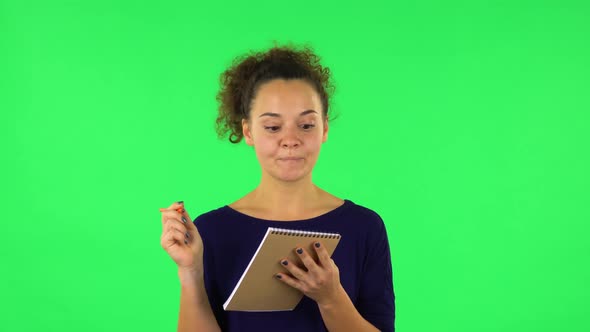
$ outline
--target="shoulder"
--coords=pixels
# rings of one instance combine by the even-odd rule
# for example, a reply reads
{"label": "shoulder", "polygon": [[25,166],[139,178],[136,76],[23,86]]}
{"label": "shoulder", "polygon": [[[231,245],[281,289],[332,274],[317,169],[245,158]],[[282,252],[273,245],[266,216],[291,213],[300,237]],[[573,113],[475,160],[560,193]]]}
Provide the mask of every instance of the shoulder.
{"label": "shoulder", "polygon": [[374,210],[368,207],[353,202],[349,200],[351,208],[351,209],[354,213],[375,219],[377,219],[381,220],[381,218],[379,214]]}
{"label": "shoulder", "polygon": [[223,221],[228,219],[227,215],[228,211],[227,210],[227,206],[224,206],[208,211],[202,213],[196,217],[193,221],[195,225],[199,230],[199,231],[207,229],[207,230],[218,227],[223,223]]}
{"label": "shoulder", "polygon": [[344,204],[339,213],[332,214],[332,221],[342,235],[346,234],[350,238],[358,238],[373,239],[382,237],[384,232],[386,231],[384,222],[379,213],[373,209],[361,204],[356,203],[350,200],[346,199]]}
{"label": "shoulder", "polygon": [[379,228],[384,225],[383,219],[381,217],[376,211],[370,208],[360,204],[355,203],[349,200],[346,200],[347,208],[343,212],[343,214],[350,218],[353,218],[361,222],[365,225]]}
{"label": "shoulder", "polygon": [[354,215],[356,227],[355,226],[357,239],[363,243],[366,250],[366,257],[370,257],[373,260],[389,260],[390,255],[389,246],[389,236],[386,225],[380,215],[372,209],[362,205],[355,204],[350,207],[350,213]]}
{"label": "shoulder", "polygon": [[[219,244],[219,240],[231,238],[236,234],[245,234],[251,231],[248,227],[248,223],[237,222],[235,216],[230,214],[227,205],[225,205],[199,214],[193,221],[205,245],[214,245]],[[227,230],[233,230],[230,232]]]}
{"label": "shoulder", "polygon": [[223,206],[206,212],[204,212],[197,216],[194,221],[204,221],[214,219],[224,215],[224,211],[226,207],[227,206]]}

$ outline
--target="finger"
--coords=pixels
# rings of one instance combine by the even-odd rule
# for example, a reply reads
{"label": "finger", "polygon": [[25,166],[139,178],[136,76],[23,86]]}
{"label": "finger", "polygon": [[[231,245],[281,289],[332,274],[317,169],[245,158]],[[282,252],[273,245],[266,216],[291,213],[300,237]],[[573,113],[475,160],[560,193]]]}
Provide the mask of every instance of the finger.
{"label": "finger", "polygon": [[302,283],[296,279],[293,278],[283,273],[276,273],[275,278],[288,285],[292,287],[301,291],[302,289]]}
{"label": "finger", "polygon": [[189,239],[186,232],[179,231],[175,229],[173,230],[171,230],[172,235],[175,240],[180,243],[187,243]]}
{"label": "finger", "polygon": [[184,201],[179,201],[172,203],[168,208],[168,209],[172,209],[175,210],[179,208],[180,207],[184,207]]}
{"label": "finger", "polygon": [[173,218],[178,220],[182,222],[185,226],[191,237],[195,237],[200,236],[198,231],[187,211],[184,209],[184,204],[181,200],[180,202],[176,202],[171,205],[168,209],[161,208],[160,210],[162,213],[162,224],[165,220],[165,215],[169,215]]}
{"label": "finger", "polygon": [[186,211],[184,207],[184,204],[175,204],[171,205],[175,208],[171,209],[160,209],[160,212],[164,212],[175,211],[179,213],[180,218],[179,218],[182,222],[186,224],[189,220],[193,220],[191,218]]}
{"label": "finger", "polygon": [[186,226],[179,221],[175,219],[168,219],[165,224],[164,226],[164,230],[167,230],[174,229],[178,231],[187,236],[187,238],[190,237],[187,229]]}
{"label": "finger", "polygon": [[[194,223],[193,219],[188,215],[188,212],[184,211],[184,212],[180,214],[185,217],[186,222],[184,224],[188,231],[191,235],[195,235],[199,234],[198,230]],[[182,221],[182,216],[181,219]]]}
{"label": "finger", "polygon": [[181,214],[181,220],[183,223],[187,223],[192,220],[191,219],[190,216],[189,216],[187,211],[186,211],[183,206],[182,208],[178,208],[176,211]]}
{"label": "finger", "polygon": [[200,236],[200,234],[197,228],[194,223],[194,222],[189,219],[189,221],[185,224],[184,224],[186,228],[191,235],[192,236]]}
{"label": "finger", "polygon": [[166,212],[162,212],[162,216],[161,217],[163,226],[165,224],[167,220],[173,219],[178,221],[182,223],[181,219],[182,215],[179,213],[175,211],[164,211]]}
{"label": "finger", "polygon": [[319,242],[314,243],[314,248],[318,256],[319,262],[322,267],[327,267],[331,266],[330,260],[331,260],[330,256],[326,248],[318,241]]}
{"label": "finger", "polygon": [[334,260],[332,259],[330,259],[330,263],[333,269],[338,273],[339,273],[339,270],[337,265],[336,265]]}
{"label": "finger", "polygon": [[178,245],[187,244],[189,243],[182,233],[176,230],[171,229],[163,234],[161,241],[161,244],[164,249],[166,249],[174,245]]}
{"label": "finger", "polygon": [[159,208],[160,212],[169,211],[175,211],[180,208],[184,208],[184,202],[182,201],[179,201],[172,203],[169,207],[165,208]]}
{"label": "finger", "polygon": [[198,231],[194,223],[185,210],[184,212],[180,214],[180,219],[188,232],[193,236],[197,236],[199,232]]}
{"label": "finger", "polygon": [[166,211],[162,212],[162,223],[164,224],[167,219],[173,219],[177,220],[182,223],[186,223],[182,221],[183,215],[177,211],[168,210],[164,210]]}
{"label": "finger", "polygon": [[293,277],[299,280],[304,280],[307,272],[302,269],[294,264],[294,263],[285,258],[285,259],[281,260],[280,263],[283,267],[284,268],[291,273]]}
{"label": "finger", "polygon": [[303,263],[307,270],[314,273],[318,273],[320,268],[314,260],[307,252],[306,250],[300,247],[295,249],[295,251],[299,258]]}

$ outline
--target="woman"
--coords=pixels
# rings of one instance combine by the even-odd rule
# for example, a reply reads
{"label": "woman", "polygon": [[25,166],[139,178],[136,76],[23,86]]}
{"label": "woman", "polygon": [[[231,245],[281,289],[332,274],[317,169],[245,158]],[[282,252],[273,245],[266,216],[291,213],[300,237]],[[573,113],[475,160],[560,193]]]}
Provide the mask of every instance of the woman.
{"label": "woman", "polygon": [[[163,228],[161,244],[177,265],[181,286],[181,297],[178,331],[394,331],[395,308],[390,255],[385,225],[378,214],[349,200],[336,197],[321,189],[312,182],[312,172],[322,145],[327,139],[329,121],[330,71],[319,63],[319,58],[308,48],[298,50],[288,47],[274,47],[263,53],[255,53],[238,59],[221,76],[221,89],[217,97],[220,104],[217,122],[219,136],[230,133],[229,140],[234,144],[244,139],[248,145],[253,146],[261,168],[261,178],[259,186],[238,201],[201,215],[192,222],[181,201],[161,210]],[[314,247],[320,260],[314,261],[306,250],[296,250],[300,262],[282,261],[285,273],[276,274],[276,282],[282,282],[301,291],[305,296],[293,311],[265,312],[224,311],[222,305],[231,293],[268,227],[277,227],[337,233],[343,236],[331,259],[320,242]]]}

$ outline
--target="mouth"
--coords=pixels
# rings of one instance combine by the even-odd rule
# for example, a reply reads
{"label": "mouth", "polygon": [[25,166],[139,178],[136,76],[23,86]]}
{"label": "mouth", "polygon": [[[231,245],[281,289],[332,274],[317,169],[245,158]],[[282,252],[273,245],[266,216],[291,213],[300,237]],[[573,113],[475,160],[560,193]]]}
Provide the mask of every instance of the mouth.
{"label": "mouth", "polygon": [[291,157],[287,157],[289,158],[283,158],[277,159],[280,161],[296,161],[303,160],[303,158]]}

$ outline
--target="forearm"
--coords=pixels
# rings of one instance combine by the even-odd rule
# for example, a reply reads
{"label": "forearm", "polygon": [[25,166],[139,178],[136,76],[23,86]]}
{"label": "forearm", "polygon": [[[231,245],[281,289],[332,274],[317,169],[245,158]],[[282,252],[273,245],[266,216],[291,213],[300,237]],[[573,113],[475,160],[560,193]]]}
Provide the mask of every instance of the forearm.
{"label": "forearm", "polygon": [[202,273],[187,272],[179,271],[179,275],[181,286],[180,306],[178,324],[178,332],[200,331],[207,332],[221,331],[219,326],[212,311],[205,288]]}
{"label": "forearm", "polygon": [[321,315],[325,325],[330,332],[349,331],[355,331],[364,332],[375,331],[379,332],[379,330],[370,323],[364,319],[356,309],[354,305],[343,288],[342,287],[336,299],[330,303],[324,304],[318,304]]}

